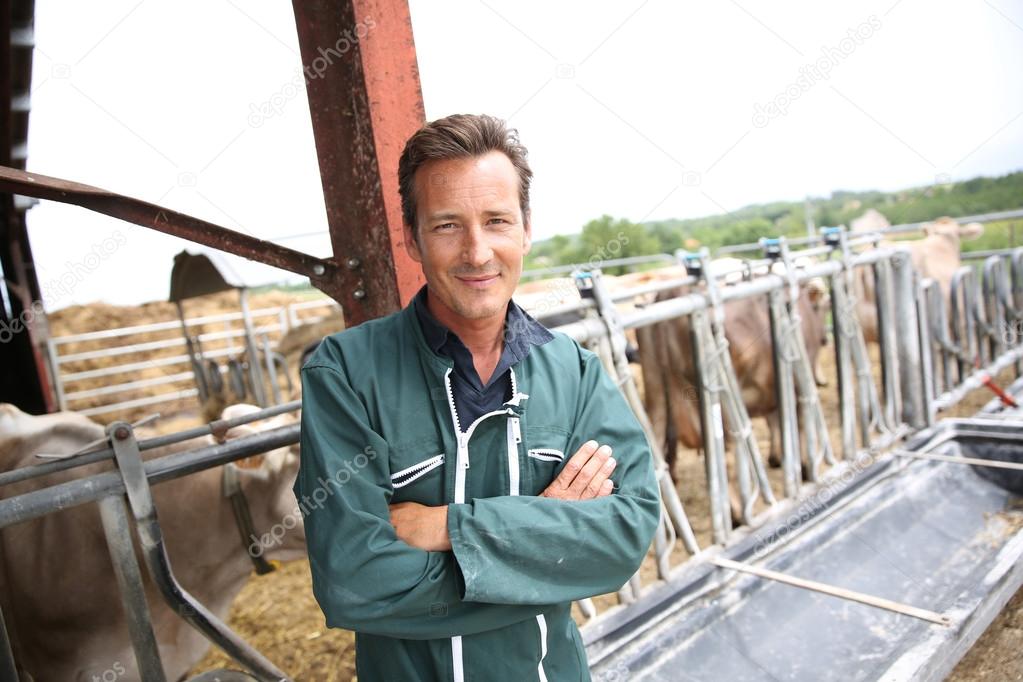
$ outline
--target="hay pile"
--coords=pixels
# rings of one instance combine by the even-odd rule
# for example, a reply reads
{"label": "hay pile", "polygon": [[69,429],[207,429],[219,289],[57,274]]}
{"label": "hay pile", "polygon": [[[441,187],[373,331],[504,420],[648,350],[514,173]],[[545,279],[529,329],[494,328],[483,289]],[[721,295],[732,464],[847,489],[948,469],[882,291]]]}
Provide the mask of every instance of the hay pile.
{"label": "hay pile", "polygon": [[[294,561],[280,566],[278,570],[265,576],[253,576],[234,602],[228,618],[229,626],[244,639],[297,681],[344,682],[355,679],[354,635],[351,631],[326,628],[322,614],[312,595],[308,561]],[[221,668],[240,668],[219,650],[212,648],[190,672],[189,677],[205,671]]]}

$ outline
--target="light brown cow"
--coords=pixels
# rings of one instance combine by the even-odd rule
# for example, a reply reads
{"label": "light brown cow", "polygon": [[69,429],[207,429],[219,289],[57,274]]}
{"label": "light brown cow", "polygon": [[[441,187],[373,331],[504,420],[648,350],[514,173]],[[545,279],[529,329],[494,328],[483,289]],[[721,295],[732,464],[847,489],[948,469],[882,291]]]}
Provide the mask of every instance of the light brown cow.
{"label": "light brown cow", "polygon": [[[100,679],[140,679],[96,504],[86,504],[0,530],[0,590],[7,626],[25,679],[60,682]],[[152,491],[173,569],[182,586],[221,619],[252,573],[251,557],[242,545],[229,500],[222,495],[220,467],[154,486]],[[286,447],[265,454],[254,468],[240,469],[240,484],[248,500],[257,533],[265,533],[281,523],[291,529],[265,546],[265,557],[285,561],[305,557],[304,532],[291,488],[298,468],[298,457]],[[69,454],[104,436],[103,428],[81,415],[66,412],[38,417],[28,416],[10,404],[0,404],[0,471],[37,464],[36,453]],[[148,576],[140,555],[139,562],[146,584],[146,596],[167,679],[177,680],[207,651],[208,641],[171,611]],[[7,497],[112,468],[108,461],[0,488],[0,496]],[[231,430],[229,438],[295,421],[291,415]],[[178,450],[212,444],[206,437],[175,446]],[[225,412],[226,419],[253,408],[234,406]],[[146,460],[169,453],[166,449],[143,452]]]}
{"label": "light brown cow", "polygon": [[[921,278],[932,278],[938,283],[947,305],[952,278],[961,265],[961,242],[977,238],[983,234],[984,226],[977,222],[961,225],[951,218],[943,217],[920,228],[925,236],[921,239],[897,241],[880,241],[879,247],[909,247],[912,264]],[[857,303],[857,313],[866,341],[876,343],[878,339],[878,330],[873,271],[868,267],[857,268],[854,280]]]}
{"label": "light brown cow", "polygon": [[[701,448],[696,376],[692,353],[689,317],[685,316],[638,329],[639,351],[643,375],[645,407],[655,433],[664,436],[664,453],[674,480],[678,441],[688,448]],[[751,417],[766,417],[771,433],[771,463],[780,464],[780,435],[769,317],[763,296],[729,301],[725,305],[725,335],[729,345],[730,356],[738,381],[742,399]],[[824,292],[818,287],[803,285],[797,307],[801,320],[801,328],[811,364],[816,368],[820,349],[826,344]],[[682,288],[659,294],[659,300],[684,295]]]}

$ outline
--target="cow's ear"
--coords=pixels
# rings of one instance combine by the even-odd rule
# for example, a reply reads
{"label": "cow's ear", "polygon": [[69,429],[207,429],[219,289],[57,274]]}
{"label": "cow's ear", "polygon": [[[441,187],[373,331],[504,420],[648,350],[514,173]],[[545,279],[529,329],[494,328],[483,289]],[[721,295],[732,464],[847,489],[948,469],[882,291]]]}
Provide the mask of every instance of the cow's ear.
{"label": "cow's ear", "polygon": [[976,239],[983,235],[984,231],[984,225],[978,222],[972,222],[959,227],[959,237],[961,241],[968,241]]}
{"label": "cow's ear", "polygon": [[259,454],[243,458],[234,462],[237,467],[241,469],[258,469],[262,466],[263,460],[263,455]]}

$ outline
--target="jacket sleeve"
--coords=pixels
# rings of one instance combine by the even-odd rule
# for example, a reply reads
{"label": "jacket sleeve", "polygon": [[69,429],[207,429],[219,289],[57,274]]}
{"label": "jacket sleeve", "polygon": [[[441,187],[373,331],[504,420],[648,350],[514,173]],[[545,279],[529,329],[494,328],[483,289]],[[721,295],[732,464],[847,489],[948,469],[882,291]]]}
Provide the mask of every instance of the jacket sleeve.
{"label": "jacket sleeve", "polygon": [[537,604],[559,603],[618,590],[639,567],[649,547],[660,518],[660,499],[646,436],[624,398],[593,353],[580,351],[582,377],[568,452],[574,453],[588,439],[611,445],[617,465],[611,477],[616,487],[610,495],[597,499],[570,501],[530,496],[507,496],[475,499],[467,503],[448,505],[448,530],[452,547],[464,580],[464,600],[500,604]]}
{"label": "jacket sleeve", "polygon": [[343,372],[331,366],[306,366],[302,371],[301,464],[293,489],[302,511],[314,593],[329,626],[407,639],[428,639],[481,632],[530,618],[545,610],[537,605],[513,606],[464,602],[460,597],[457,570],[452,552],[427,552],[399,540],[391,523],[388,506],[392,493],[389,472],[388,444],[370,427],[366,409]]}

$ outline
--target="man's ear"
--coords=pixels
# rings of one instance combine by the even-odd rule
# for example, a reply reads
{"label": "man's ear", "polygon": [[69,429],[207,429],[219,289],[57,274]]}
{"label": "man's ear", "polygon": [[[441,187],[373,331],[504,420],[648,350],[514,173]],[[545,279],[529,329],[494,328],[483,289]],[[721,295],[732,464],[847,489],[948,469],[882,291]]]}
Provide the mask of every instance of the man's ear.
{"label": "man's ear", "polygon": [[524,228],[523,243],[523,255],[528,254],[531,248],[531,220],[529,212],[524,214],[523,223]]}
{"label": "man's ear", "polygon": [[404,245],[406,252],[412,260],[418,263],[422,263],[422,255],[414,234],[415,228],[405,224],[404,227]]}

